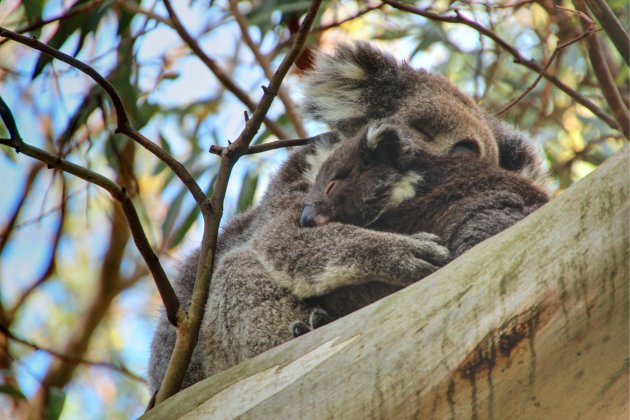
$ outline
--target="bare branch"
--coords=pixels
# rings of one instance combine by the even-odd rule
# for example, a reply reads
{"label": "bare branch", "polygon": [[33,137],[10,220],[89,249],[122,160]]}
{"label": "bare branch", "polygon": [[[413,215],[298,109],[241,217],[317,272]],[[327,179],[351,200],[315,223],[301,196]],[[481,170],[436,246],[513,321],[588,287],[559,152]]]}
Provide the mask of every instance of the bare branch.
{"label": "bare branch", "polygon": [[44,270],[40,275],[17,299],[12,308],[7,311],[6,319],[7,325],[11,325],[17,312],[29,296],[51,276],[55,268],[57,252],[63,231],[64,224],[66,216],[66,211],[67,187],[66,183],[61,176],[62,188],[60,203],[60,212],[58,224],[54,235],[47,263]]}
{"label": "bare branch", "polygon": [[[622,131],[627,139],[630,139],[630,120],[628,108],[622,98],[609,68],[598,37],[594,35],[587,40],[588,53],[596,76],[605,98]],[[592,21],[588,16],[588,11],[584,3],[579,0],[574,0],[575,7],[588,19]],[[587,26],[588,22],[582,19],[582,25]]]}
{"label": "bare branch", "polygon": [[432,20],[449,23],[463,24],[472,28],[485,36],[490,38],[513,56],[515,62],[520,64],[538,73],[543,74],[544,77],[580,104],[588,109],[612,128],[620,131],[620,128],[616,120],[612,118],[595,104],[587,98],[572,89],[561,81],[555,76],[544,71],[543,67],[534,60],[523,57],[519,51],[496,34],[482,25],[467,18],[461,14],[458,10],[454,10],[456,16],[443,16],[427,10],[417,8],[404,3],[392,0],[381,0],[385,3],[397,9],[402,10],[422,16]]}
{"label": "bare branch", "polygon": [[[234,82],[218,64],[204,52],[195,39],[189,34],[176,14],[169,0],[162,0],[168,12],[172,22],[172,26],[188,46],[199,58],[226,88],[236,96],[251,112],[257,107],[247,93],[234,83]],[[265,118],[264,122],[270,131],[280,139],[285,139],[288,137],[282,128],[271,120]]]}
{"label": "bare branch", "polygon": [[[208,201],[205,194],[184,166],[162,148],[144,136],[132,127],[123,102],[113,85],[101,75],[92,67],[62,52],[34,39],[16,33],[0,26],[0,36],[8,38],[37,50],[66,63],[89,76],[105,90],[110,97],[117,116],[117,127],[116,132],[123,134],[131,138],[168,165],[190,191],[202,212],[207,211]],[[13,140],[18,138],[12,135]],[[11,127],[7,126],[10,133]]]}
{"label": "bare branch", "polygon": [[588,6],[609,36],[616,48],[625,60],[626,64],[630,65],[630,37],[628,33],[605,1],[601,0],[585,0],[585,2]]}
{"label": "bare branch", "polygon": [[[262,54],[258,46],[250,36],[247,22],[244,16],[239,12],[236,0],[229,0],[230,9],[242,33],[243,40],[250,49],[263,71],[266,77],[271,80],[273,76],[269,61],[266,56]],[[278,96],[285,108],[286,114],[296,130],[298,137],[308,137],[301,119],[297,113],[296,107],[284,88],[281,87],[278,92]]]}
{"label": "bare branch", "polygon": [[585,28],[585,32],[578,36],[564,43],[559,43],[543,68],[533,83],[520,95],[506,106],[494,114],[498,116],[506,112],[520,101],[536,87],[538,83],[542,78],[544,73],[546,73],[551,64],[562,50],[573,44],[591,36],[594,36],[596,31],[593,23],[591,20],[591,24]]}
{"label": "bare branch", "polygon": [[146,380],[138,375],[132,372],[122,365],[115,365],[111,363],[103,362],[96,362],[81,358],[70,356],[41,346],[16,336],[8,330],[5,326],[0,324],[0,333],[1,333],[13,341],[28,347],[36,351],[43,351],[51,355],[56,358],[69,363],[79,364],[96,367],[103,367],[120,373],[136,381],[146,384]]}
{"label": "bare branch", "polygon": [[[255,154],[272,150],[289,147],[306,145],[313,138],[311,137],[309,138],[302,138],[296,139],[280,140],[262,144],[251,146],[242,154],[246,155]],[[209,150],[210,153],[221,156],[226,148],[216,145],[212,145]]]}
{"label": "bare branch", "polygon": [[0,116],[6,125],[12,137],[11,139],[0,139],[0,144],[13,148],[17,151],[47,164],[49,168],[58,169],[76,176],[84,180],[97,185],[109,192],[113,198],[120,202],[124,212],[135,243],[151,272],[161,297],[165,305],[169,321],[175,325],[177,321],[178,313],[180,308],[178,299],[168,279],[143,230],[138,216],[125,187],[120,186],[105,176],[56,156],[45,150],[24,143],[20,137],[11,112],[4,101],[0,96]]}

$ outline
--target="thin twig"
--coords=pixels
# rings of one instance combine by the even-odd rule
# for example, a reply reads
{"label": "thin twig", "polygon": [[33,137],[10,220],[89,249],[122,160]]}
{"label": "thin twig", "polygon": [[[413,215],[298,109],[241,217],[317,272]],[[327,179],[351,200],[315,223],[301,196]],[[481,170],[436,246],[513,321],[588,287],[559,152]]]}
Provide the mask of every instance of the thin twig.
{"label": "thin twig", "polygon": [[601,0],[585,0],[586,3],[609,36],[616,48],[624,59],[627,65],[630,65],[630,37],[628,33],[605,1]]}
{"label": "thin twig", "polygon": [[[216,62],[205,53],[198,43],[185,28],[179,18],[176,14],[169,0],[162,0],[171,18],[172,26],[186,44],[227,89],[235,95],[251,112],[257,107],[254,102],[244,90],[240,88]],[[280,139],[285,139],[288,137],[284,131],[280,126],[269,119],[265,118],[265,124],[269,130]]]}
{"label": "thin twig", "polygon": [[571,45],[582,40],[582,39],[590,37],[595,34],[596,30],[591,20],[591,25],[585,28],[585,32],[574,38],[564,43],[559,43],[556,47],[545,65],[532,84],[520,95],[518,97],[503,108],[494,114],[498,116],[506,112],[519,102],[535,88],[559,53],[561,51]]}
{"label": "thin twig", "polygon": [[16,336],[7,329],[4,325],[0,325],[0,333],[1,333],[13,341],[28,347],[36,351],[43,351],[62,361],[70,363],[79,364],[96,367],[103,367],[120,373],[132,379],[140,382],[146,384],[146,380],[138,375],[132,372],[122,365],[115,365],[111,363],[103,362],[96,362],[81,358],[70,356],[41,346]]}
{"label": "thin twig", "polygon": [[[628,108],[622,98],[609,68],[598,37],[595,35],[587,40],[587,45],[590,61],[602,92],[612,112],[620,126],[622,131],[627,139],[630,139],[630,120]],[[574,0],[574,5],[580,14],[583,26],[593,25],[592,21],[588,15],[588,11],[584,3],[579,0]]]}
{"label": "thin twig", "polygon": [[[257,44],[254,42],[249,33],[248,24],[244,16],[238,11],[238,5],[236,0],[229,0],[230,9],[241,31],[243,40],[252,52],[256,60],[262,69],[266,77],[270,80],[273,76],[269,61],[266,56],[262,54]],[[285,108],[287,118],[291,121],[296,131],[297,137],[308,137],[302,121],[298,114],[294,103],[287,93],[285,89],[281,87],[278,92],[278,96]]]}
{"label": "thin twig", "polygon": [[[306,145],[313,138],[300,138],[296,139],[280,140],[262,144],[251,146],[242,154],[246,155],[255,154],[272,150],[289,147]],[[216,145],[212,145],[209,150],[210,153],[217,155],[222,155],[224,151],[225,147],[218,146]]]}
{"label": "thin twig", "polygon": [[29,296],[51,276],[56,266],[56,257],[61,238],[66,217],[67,189],[66,183],[62,176],[60,176],[62,185],[60,211],[58,224],[53,239],[47,263],[44,269],[40,275],[17,299],[14,305],[8,310],[6,315],[7,325],[11,325],[17,312]]}
{"label": "thin twig", "polygon": [[45,150],[26,144],[21,138],[10,110],[2,98],[0,96],[0,116],[6,125],[11,137],[10,139],[0,139],[0,145],[5,145],[13,148],[17,151],[47,164],[50,169],[58,169],[76,176],[84,180],[97,185],[109,192],[113,198],[119,201],[123,209],[136,246],[143,257],[151,272],[157,288],[164,303],[169,321],[176,325],[180,308],[179,301],[167,277],[144,232],[138,216],[125,187],[120,186],[108,178],[96,172],[56,156]]}
{"label": "thin twig", "polygon": [[207,211],[208,201],[206,195],[183,165],[162,148],[144,136],[132,127],[123,102],[117,91],[111,83],[90,66],[60,51],[32,38],[18,34],[0,26],[0,36],[8,38],[42,52],[52,57],[64,62],[86,74],[102,87],[108,94],[115,109],[117,120],[116,133],[121,133],[131,138],[153,154],[171,168],[189,190],[202,211]]}
{"label": "thin twig", "polygon": [[534,60],[523,57],[519,51],[495,33],[484,26],[465,17],[458,10],[454,10],[455,16],[443,16],[427,10],[417,8],[404,3],[392,0],[383,0],[381,1],[397,9],[402,10],[425,17],[429,19],[447,23],[463,24],[470,27],[488,37],[507,51],[514,57],[514,61],[538,73],[540,73],[557,87],[583,106],[588,109],[612,128],[616,130],[620,130],[618,123],[594,103],[565,84],[555,76],[544,71],[543,67]]}

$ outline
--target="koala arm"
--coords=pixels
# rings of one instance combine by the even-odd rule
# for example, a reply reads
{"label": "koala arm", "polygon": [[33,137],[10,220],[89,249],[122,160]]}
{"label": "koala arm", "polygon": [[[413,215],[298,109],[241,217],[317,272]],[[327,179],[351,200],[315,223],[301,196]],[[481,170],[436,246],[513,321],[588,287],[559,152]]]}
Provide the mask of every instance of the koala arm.
{"label": "koala arm", "polygon": [[541,196],[540,202],[526,203],[520,195],[507,191],[493,191],[468,202],[460,203],[446,218],[455,221],[447,223],[444,239],[452,254],[452,258],[455,258],[482,241],[508,228],[524,218],[541,206],[547,201]]}
{"label": "koala arm", "polygon": [[[272,274],[272,278],[300,299],[321,296],[343,286],[363,284],[376,281],[402,287],[406,286],[426,276],[445,264],[448,260],[448,250],[438,243],[438,237],[430,234],[403,235],[374,231],[350,225],[334,223],[314,228],[303,228],[298,225],[302,206],[293,205],[279,212],[252,238],[252,251],[260,263]],[[293,198],[292,203],[301,202]]]}

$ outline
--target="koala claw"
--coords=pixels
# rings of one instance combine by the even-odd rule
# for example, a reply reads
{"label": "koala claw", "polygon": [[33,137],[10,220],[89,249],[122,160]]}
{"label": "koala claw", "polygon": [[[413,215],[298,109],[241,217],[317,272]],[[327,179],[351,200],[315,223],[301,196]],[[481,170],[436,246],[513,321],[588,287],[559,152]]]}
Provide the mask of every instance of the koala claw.
{"label": "koala claw", "polygon": [[291,330],[294,338],[296,338],[305,334],[311,331],[312,329],[305,323],[301,321],[295,321],[291,326]]}
{"label": "koala claw", "polygon": [[293,334],[294,338],[301,336],[315,329],[330,323],[334,319],[325,310],[319,307],[315,307],[311,312],[309,318],[309,325],[302,321],[295,321],[291,326],[291,330]]}
{"label": "koala claw", "polygon": [[311,328],[316,329],[329,323],[334,320],[328,313],[328,312],[323,309],[319,307],[315,307],[310,314],[309,320]]}

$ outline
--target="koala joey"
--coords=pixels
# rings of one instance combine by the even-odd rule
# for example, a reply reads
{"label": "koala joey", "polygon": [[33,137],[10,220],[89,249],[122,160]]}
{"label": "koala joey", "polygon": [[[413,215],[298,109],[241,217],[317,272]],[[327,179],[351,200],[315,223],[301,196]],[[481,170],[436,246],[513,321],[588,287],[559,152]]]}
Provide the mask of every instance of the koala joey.
{"label": "koala joey", "polygon": [[[467,159],[484,162],[488,166],[498,166],[540,180],[543,173],[537,154],[525,135],[484,112],[469,98],[442,77],[415,69],[366,43],[340,44],[333,55],[319,54],[313,69],[304,79],[304,110],[307,115],[328,125],[333,131],[312,138],[308,145],[293,152],[271,181],[267,191],[258,206],[228,223],[220,236],[214,272],[199,342],[184,382],[184,387],[292,338],[293,334],[288,327],[294,319],[308,322],[312,311],[310,301],[341,288],[356,288],[363,291],[354,307],[360,306],[367,295],[373,301],[426,275],[445,264],[448,259],[447,251],[432,234],[407,235],[370,229],[354,225],[331,223],[316,229],[300,227],[304,198],[322,163],[334,150],[353,138],[370,122],[395,125],[406,140],[436,156],[458,154]],[[149,372],[151,389],[156,390],[161,382],[175,342],[175,331],[161,313],[152,344]],[[186,262],[173,283],[184,308],[189,305],[194,283],[194,274],[199,256],[196,252]]]}
{"label": "koala joey", "polygon": [[[452,260],[476,244],[516,223],[548,201],[547,193],[528,179],[484,161],[459,155],[436,156],[419,147],[413,140],[407,140],[398,128],[388,125],[370,124],[356,140],[344,142],[322,165],[314,183],[307,193],[301,219],[302,226],[319,228],[337,222],[376,230],[403,234],[432,233],[438,236],[449,250]],[[342,314],[357,309],[354,305],[361,299],[361,289],[354,288],[350,293],[340,288],[328,296],[321,296],[311,303],[319,305],[331,314]],[[370,303],[370,296],[365,296],[360,306]],[[354,300],[348,305],[347,294],[352,294]]]}

